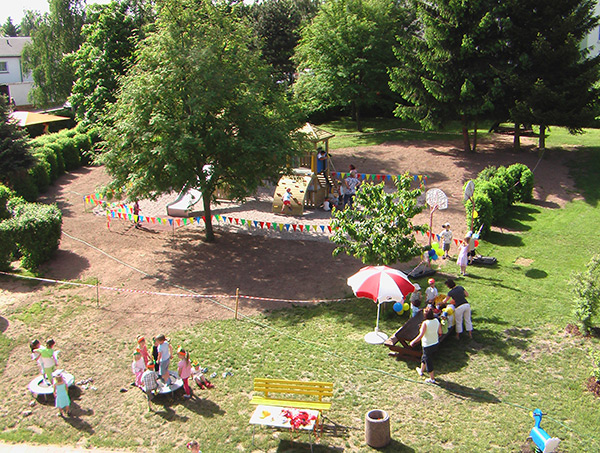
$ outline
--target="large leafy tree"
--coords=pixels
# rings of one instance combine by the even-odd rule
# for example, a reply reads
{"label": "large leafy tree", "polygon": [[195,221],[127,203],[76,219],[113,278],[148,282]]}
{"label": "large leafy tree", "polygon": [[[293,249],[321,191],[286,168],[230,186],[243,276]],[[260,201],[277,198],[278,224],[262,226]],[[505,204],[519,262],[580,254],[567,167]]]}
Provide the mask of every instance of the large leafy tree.
{"label": "large leafy tree", "polygon": [[[598,17],[594,16],[595,0],[549,0],[541,3],[530,0],[511,0],[503,3],[503,32],[506,42],[506,70],[502,72],[510,101],[508,108],[509,116],[516,123],[515,131],[523,123],[540,125],[540,148],[544,147],[545,128],[549,125],[564,126],[575,132],[590,124],[598,114],[598,93],[597,84],[600,72],[600,57],[588,58],[587,52],[580,44],[585,36],[598,25]],[[514,142],[518,148],[518,134]]]}
{"label": "large leafy tree", "polygon": [[263,179],[276,179],[294,153],[296,145],[292,133],[298,125],[283,92],[277,90],[270,76],[270,70],[262,61],[253,40],[252,30],[241,21],[208,0],[165,0],[158,4],[156,28],[140,45],[136,63],[123,79],[122,88],[114,105],[110,110],[105,132],[106,150],[101,159],[113,178],[109,188],[126,193],[129,198],[155,197],[162,193],[190,186],[199,188],[203,194],[207,241],[214,240],[211,218],[211,202],[218,187],[225,187],[233,198],[242,198],[255,190]]}
{"label": "large leafy tree", "polygon": [[248,15],[252,18],[253,27],[261,40],[261,48],[263,56],[267,62],[273,66],[276,79],[281,80],[287,80],[290,84],[293,80],[293,74],[295,70],[295,65],[292,60],[292,56],[300,38],[300,26],[313,18],[319,8],[316,0],[266,0],[252,4]]}
{"label": "large leafy tree", "polygon": [[64,56],[78,49],[81,43],[81,29],[84,23],[84,13],[82,0],[49,0],[49,14],[43,16],[37,26],[31,31],[32,42],[25,46],[23,53],[24,70],[33,72],[34,86],[30,93],[30,98],[36,106],[45,106],[59,104],[66,101],[71,92],[71,88],[75,77],[73,68]]}
{"label": "large leafy tree", "polygon": [[342,252],[360,259],[365,265],[388,265],[409,260],[421,253],[421,248],[414,237],[417,231],[426,232],[427,226],[413,225],[412,220],[415,215],[422,211],[423,207],[417,205],[417,197],[422,193],[421,189],[411,189],[412,178],[406,173],[395,180],[396,192],[387,193],[383,183],[376,185],[364,184],[359,187],[354,200],[355,209],[334,210],[332,226],[335,230],[330,240],[338,246],[333,252],[334,256]]}
{"label": "large leafy tree", "polygon": [[300,43],[296,51],[295,59],[298,65],[299,78],[294,86],[296,98],[310,111],[326,110],[333,107],[350,107],[357,124],[357,129],[362,131],[361,112],[368,107],[382,104],[391,97],[387,67],[394,63],[393,46],[397,35],[402,35],[406,24],[408,15],[401,2],[390,0],[332,0],[322,4],[321,8],[311,23],[303,29]]}
{"label": "large leafy tree", "polygon": [[28,37],[32,35],[33,31],[37,28],[42,21],[42,16],[38,11],[30,10],[26,10],[19,27],[20,36]]}
{"label": "large leafy tree", "polygon": [[0,94],[0,182],[12,187],[14,181],[26,170],[34,163],[34,159],[30,152],[27,134],[10,118],[10,111],[6,96]]}
{"label": "large leafy tree", "polygon": [[[465,151],[475,151],[477,142],[477,120],[493,112],[496,100],[502,95],[502,84],[496,66],[503,46],[498,18],[499,0],[483,0],[469,1],[443,0],[428,2],[413,0],[417,16],[418,29],[409,39],[399,40],[397,50],[398,64],[391,70],[392,88],[404,98],[405,102],[397,106],[396,116],[416,120],[425,128],[438,127],[448,121],[457,120],[462,121],[464,146]],[[470,141],[469,128],[474,128],[473,146]]]}
{"label": "large leafy tree", "polygon": [[116,98],[119,77],[123,76],[134,61],[134,53],[137,43],[143,38],[146,26],[154,21],[153,11],[148,1],[126,0],[119,3],[114,1],[106,5],[92,4],[86,12],[88,23],[83,28],[83,42],[77,51],[69,56],[69,60],[75,72],[76,77],[69,100],[75,111],[76,119],[86,125],[97,123],[104,114],[107,106],[113,104]]}

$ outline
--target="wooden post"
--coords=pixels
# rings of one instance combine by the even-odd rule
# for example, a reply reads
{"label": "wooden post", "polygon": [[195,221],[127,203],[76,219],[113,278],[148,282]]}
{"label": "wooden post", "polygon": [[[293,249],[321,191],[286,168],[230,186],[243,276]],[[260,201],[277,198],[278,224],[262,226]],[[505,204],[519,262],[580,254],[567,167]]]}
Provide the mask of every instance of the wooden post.
{"label": "wooden post", "polygon": [[235,314],[235,318],[237,321],[238,317],[239,299],[239,288],[236,288],[236,297]]}

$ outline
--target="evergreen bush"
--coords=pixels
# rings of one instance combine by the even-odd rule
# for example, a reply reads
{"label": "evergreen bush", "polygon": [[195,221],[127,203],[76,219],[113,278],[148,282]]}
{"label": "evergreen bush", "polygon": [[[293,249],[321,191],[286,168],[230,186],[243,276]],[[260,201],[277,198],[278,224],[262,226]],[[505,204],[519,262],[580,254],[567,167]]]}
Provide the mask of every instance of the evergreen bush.
{"label": "evergreen bush", "polygon": [[509,166],[507,170],[511,178],[514,182],[514,201],[528,202],[531,201],[533,195],[534,179],[533,172],[524,164],[517,163]]}
{"label": "evergreen bush", "polygon": [[1,184],[0,185],[0,219],[5,219],[10,217],[10,213],[7,208],[7,203],[14,195],[13,191],[12,191],[7,187]]}
{"label": "evergreen bush", "polygon": [[467,221],[467,225],[470,224],[474,204],[477,217],[473,219],[473,225],[471,226],[471,230],[476,232],[480,230],[480,237],[482,237],[489,232],[493,219],[493,209],[492,202],[487,194],[487,193],[476,191],[471,199],[474,201],[468,200],[465,205]]}

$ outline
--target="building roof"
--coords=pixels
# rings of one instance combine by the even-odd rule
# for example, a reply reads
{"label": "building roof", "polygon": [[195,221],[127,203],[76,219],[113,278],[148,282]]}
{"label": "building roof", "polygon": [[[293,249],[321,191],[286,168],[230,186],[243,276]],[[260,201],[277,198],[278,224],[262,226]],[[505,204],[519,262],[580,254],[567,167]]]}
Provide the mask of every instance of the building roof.
{"label": "building roof", "polygon": [[23,49],[26,44],[31,42],[31,37],[0,37],[0,58],[5,57],[21,57]]}

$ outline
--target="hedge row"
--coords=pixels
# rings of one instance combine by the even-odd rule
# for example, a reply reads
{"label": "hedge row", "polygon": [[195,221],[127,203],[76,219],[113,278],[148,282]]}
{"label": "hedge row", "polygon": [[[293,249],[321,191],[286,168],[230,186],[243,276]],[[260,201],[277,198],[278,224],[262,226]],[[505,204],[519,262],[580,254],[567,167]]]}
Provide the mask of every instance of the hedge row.
{"label": "hedge row", "polygon": [[481,171],[474,181],[475,189],[472,199],[465,202],[467,225],[470,225],[474,204],[477,215],[473,220],[472,231],[481,231],[481,237],[489,232],[491,226],[505,217],[511,205],[517,202],[528,202],[532,199],[534,183],[534,175],[526,165],[518,163],[507,167],[498,167],[490,166]]}
{"label": "hedge row", "polygon": [[35,201],[40,193],[44,192],[58,177],[66,171],[74,170],[82,165],[86,165],[90,163],[93,157],[93,147],[100,140],[97,129],[84,130],[78,126],[74,129],[64,130],[57,133],[40,136],[30,141],[32,153],[37,161],[24,177],[12,182],[12,186],[17,194],[28,201]]}
{"label": "hedge row", "polygon": [[30,203],[19,197],[10,197],[14,193],[0,184],[0,211],[7,214],[0,222],[0,269],[8,269],[11,261],[20,257],[23,268],[30,270],[36,270],[43,262],[47,261],[58,248],[61,234],[62,220],[62,214],[56,205],[49,205],[38,203]]}

